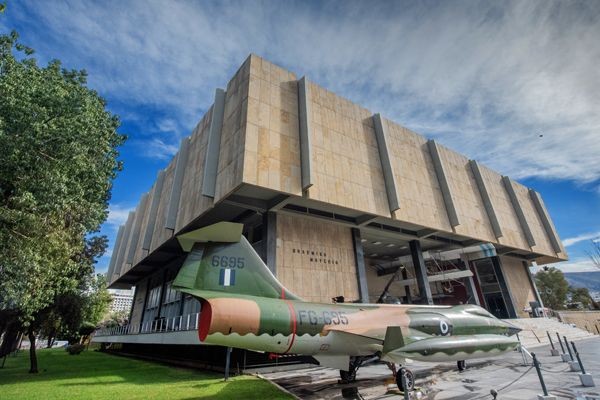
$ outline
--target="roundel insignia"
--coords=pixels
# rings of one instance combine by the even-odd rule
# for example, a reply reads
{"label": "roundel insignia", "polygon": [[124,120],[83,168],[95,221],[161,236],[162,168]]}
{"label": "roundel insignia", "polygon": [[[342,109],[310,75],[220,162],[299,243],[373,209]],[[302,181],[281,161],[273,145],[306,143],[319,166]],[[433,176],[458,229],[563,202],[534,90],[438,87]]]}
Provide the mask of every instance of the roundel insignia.
{"label": "roundel insignia", "polygon": [[440,331],[443,337],[449,333],[449,327],[447,322],[443,320],[441,320],[440,323]]}

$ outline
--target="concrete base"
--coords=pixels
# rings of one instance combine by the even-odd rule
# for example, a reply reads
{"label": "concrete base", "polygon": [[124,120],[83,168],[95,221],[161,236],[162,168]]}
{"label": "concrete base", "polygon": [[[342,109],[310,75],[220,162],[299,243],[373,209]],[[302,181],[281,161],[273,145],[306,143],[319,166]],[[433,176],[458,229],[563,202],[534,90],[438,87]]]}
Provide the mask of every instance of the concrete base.
{"label": "concrete base", "polygon": [[537,399],[540,400],[557,400],[556,396],[550,395],[546,396],[542,395],[537,395]]}
{"label": "concrete base", "polygon": [[551,356],[558,356],[560,354],[558,350],[556,349],[551,349]]}
{"label": "concrete base", "polygon": [[594,387],[595,385],[592,375],[588,373],[584,374],[579,374],[579,377],[582,385],[586,387]]}
{"label": "concrete base", "polygon": [[565,353],[561,354],[562,363],[563,362],[568,362],[573,361],[568,353]]}
{"label": "concrete base", "polygon": [[576,372],[581,371],[581,369],[578,362],[576,361],[570,361],[568,362],[570,369],[570,371]]}

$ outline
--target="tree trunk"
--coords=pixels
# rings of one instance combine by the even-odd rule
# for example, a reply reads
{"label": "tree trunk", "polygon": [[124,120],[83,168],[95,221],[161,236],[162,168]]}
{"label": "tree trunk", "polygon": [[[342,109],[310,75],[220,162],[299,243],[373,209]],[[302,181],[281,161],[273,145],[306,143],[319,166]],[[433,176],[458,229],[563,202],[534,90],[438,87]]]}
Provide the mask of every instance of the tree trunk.
{"label": "tree trunk", "polygon": [[38,373],[38,369],[36,351],[36,339],[35,334],[31,329],[28,333],[28,337],[30,342],[30,368],[29,373]]}
{"label": "tree trunk", "polygon": [[0,344],[0,357],[7,355],[13,351],[17,348],[18,339],[19,335],[19,327],[16,322],[12,321],[12,322],[8,323],[5,329],[4,335]]}

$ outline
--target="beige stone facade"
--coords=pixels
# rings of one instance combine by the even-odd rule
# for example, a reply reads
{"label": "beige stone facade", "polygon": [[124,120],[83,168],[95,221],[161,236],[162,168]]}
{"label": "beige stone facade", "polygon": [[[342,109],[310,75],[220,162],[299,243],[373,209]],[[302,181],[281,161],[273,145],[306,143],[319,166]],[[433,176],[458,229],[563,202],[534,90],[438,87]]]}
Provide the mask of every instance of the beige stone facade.
{"label": "beige stone facade", "polygon": [[[115,246],[108,274],[109,281],[116,287],[134,285],[162,265],[173,261],[179,251],[173,236],[222,219],[244,221],[252,212],[277,214],[275,247],[266,248],[266,240],[262,243],[265,259],[274,256],[277,275],[289,288],[308,300],[329,301],[332,296],[343,295],[353,300],[360,296],[360,281],[357,277],[357,265],[364,262],[370,286],[368,295],[372,300],[385,278],[376,276],[369,264],[410,253],[404,242],[419,240],[423,249],[447,249],[464,247],[478,243],[491,243],[502,256],[504,273],[518,312],[534,298],[523,261],[553,262],[566,259],[566,253],[542,203],[535,203],[535,192],[483,166],[479,166],[480,182],[470,159],[382,117],[388,163],[382,155],[381,144],[374,121],[374,113],[309,81],[306,86],[305,103],[301,104],[300,87],[297,75],[252,54],[238,70],[226,87],[221,130],[215,131],[216,103],[207,111],[177,154],[143,198]],[[364,238],[366,262],[358,259],[351,229],[358,229]],[[211,162],[215,162],[214,196],[204,195],[207,185],[205,171]],[[209,138],[216,139],[218,154],[209,154]],[[311,139],[307,154],[302,154],[302,136]],[[304,175],[309,169],[311,186],[303,187]],[[398,208],[393,209],[389,196],[396,196]],[[310,261],[313,251],[319,254],[318,262]],[[377,243],[384,243],[384,252],[377,251]],[[301,130],[302,121],[307,127],[306,133]]]}

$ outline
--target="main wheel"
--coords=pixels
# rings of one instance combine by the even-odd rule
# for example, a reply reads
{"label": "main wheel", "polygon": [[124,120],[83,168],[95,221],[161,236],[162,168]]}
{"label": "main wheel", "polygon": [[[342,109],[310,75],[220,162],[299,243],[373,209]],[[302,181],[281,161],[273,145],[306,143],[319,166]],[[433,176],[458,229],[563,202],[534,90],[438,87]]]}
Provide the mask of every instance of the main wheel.
{"label": "main wheel", "polygon": [[346,383],[353,382],[356,380],[356,370],[354,369],[349,370],[351,371],[340,370],[340,377],[343,382],[348,382]]}
{"label": "main wheel", "polygon": [[457,366],[459,371],[461,372],[465,370],[466,368],[466,361],[464,360],[460,360],[458,361],[457,362]]}
{"label": "main wheel", "polygon": [[414,377],[413,372],[409,370],[404,368],[400,368],[396,375],[396,383],[399,389],[404,392],[405,390],[404,386],[402,382],[402,375],[404,375],[406,384],[406,391],[411,392],[414,388]]}

